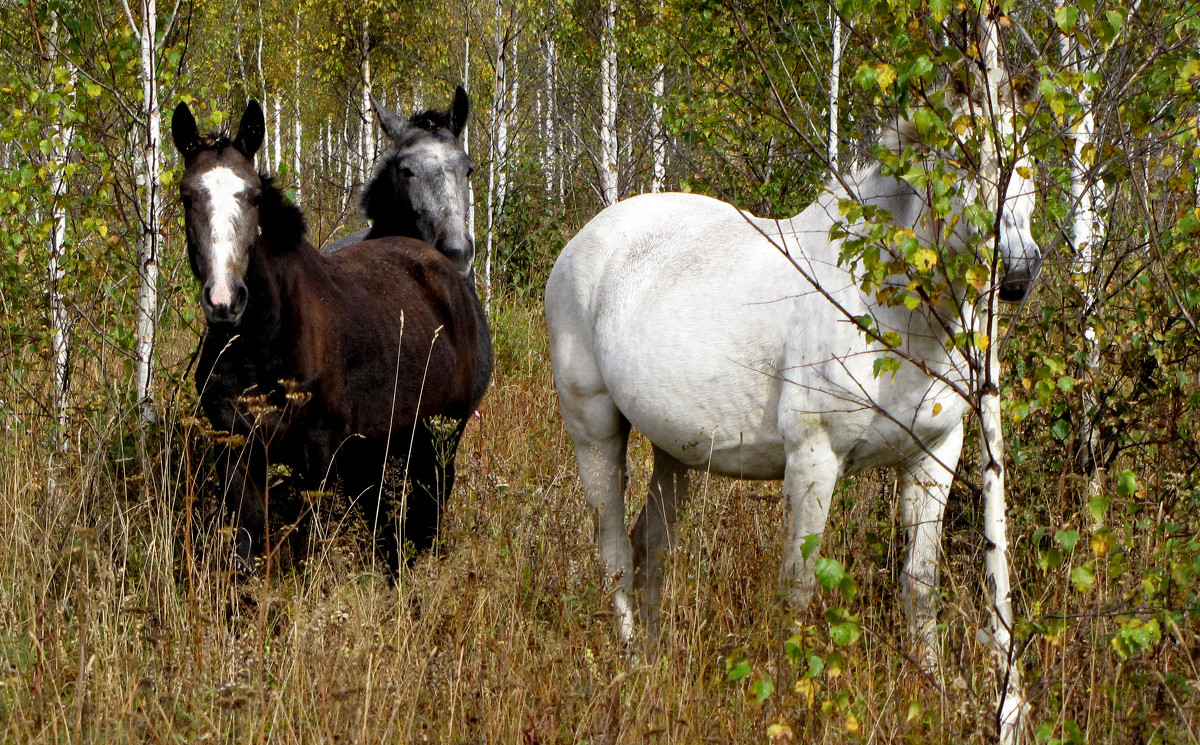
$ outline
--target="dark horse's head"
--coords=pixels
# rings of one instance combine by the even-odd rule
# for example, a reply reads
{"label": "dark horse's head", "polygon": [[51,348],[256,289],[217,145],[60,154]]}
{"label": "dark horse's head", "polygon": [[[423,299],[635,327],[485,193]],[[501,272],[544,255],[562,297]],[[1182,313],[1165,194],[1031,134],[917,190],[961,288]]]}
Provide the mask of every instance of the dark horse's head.
{"label": "dark horse's head", "polygon": [[470,178],[474,171],[474,162],[464,150],[460,138],[470,113],[469,98],[460,85],[448,110],[427,110],[414,115],[406,121],[374,99],[373,103],[381,125],[393,143],[392,151],[382,160],[377,174],[364,192],[363,207],[373,222],[371,236],[398,235],[417,238],[433,245],[451,259],[462,275],[470,275],[475,251],[467,221],[470,192]]}
{"label": "dark horse's head", "polygon": [[235,137],[231,140],[227,135],[200,134],[194,116],[185,102],[175,108],[172,124],[173,141],[184,160],[185,168],[178,192],[184,209],[189,259],[194,275],[202,284],[201,305],[209,324],[235,324],[240,320],[249,300],[246,273],[266,215],[287,211],[293,240],[303,233],[303,218],[296,209],[283,204],[280,192],[254,170],[254,156],[263,141],[265,129],[262,109],[256,101],[249,101]]}

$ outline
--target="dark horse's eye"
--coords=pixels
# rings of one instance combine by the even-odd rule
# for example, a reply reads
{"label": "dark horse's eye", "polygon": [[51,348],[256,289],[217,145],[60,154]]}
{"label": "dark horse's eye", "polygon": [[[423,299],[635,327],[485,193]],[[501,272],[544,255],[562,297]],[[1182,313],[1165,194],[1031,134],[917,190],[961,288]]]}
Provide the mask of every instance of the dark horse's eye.
{"label": "dark horse's eye", "polygon": [[256,207],[260,205],[262,197],[261,193],[254,195],[251,199],[252,205]]}
{"label": "dark horse's eye", "polygon": [[186,194],[181,194],[181,203],[185,209],[190,209],[192,205],[192,197]]}
{"label": "dark horse's eye", "polygon": [[398,170],[401,176],[407,178],[411,178],[415,176],[415,174],[409,167],[405,166],[398,166]]}

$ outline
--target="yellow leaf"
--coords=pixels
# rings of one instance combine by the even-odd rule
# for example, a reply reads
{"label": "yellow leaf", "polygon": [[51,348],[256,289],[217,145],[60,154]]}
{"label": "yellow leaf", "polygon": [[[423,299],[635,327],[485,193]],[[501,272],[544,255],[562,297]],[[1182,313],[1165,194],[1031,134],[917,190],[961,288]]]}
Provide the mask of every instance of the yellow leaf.
{"label": "yellow leaf", "polygon": [[847,716],[844,726],[847,732],[854,733],[860,729],[860,723],[856,716],[852,714]]}
{"label": "yellow leaf", "polygon": [[810,708],[814,703],[816,691],[816,686],[811,678],[802,678],[796,682],[794,688],[795,692],[803,698]]}
{"label": "yellow leaf", "polygon": [[101,237],[107,237],[108,232],[108,228],[106,223],[100,223],[98,226],[98,231]]}
{"label": "yellow leaf", "polygon": [[877,82],[881,90],[885,92],[889,89],[897,77],[895,68],[883,62],[877,69]]}
{"label": "yellow leaf", "polygon": [[939,403],[935,403],[933,407],[932,415],[935,417],[939,415],[944,407]]}

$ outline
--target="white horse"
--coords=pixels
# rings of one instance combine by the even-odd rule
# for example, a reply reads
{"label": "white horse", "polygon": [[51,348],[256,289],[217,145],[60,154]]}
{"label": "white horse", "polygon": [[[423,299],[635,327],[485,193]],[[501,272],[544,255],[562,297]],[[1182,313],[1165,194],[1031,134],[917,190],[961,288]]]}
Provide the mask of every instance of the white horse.
{"label": "white horse", "polygon": [[[900,468],[901,520],[910,540],[902,592],[923,659],[936,661],[936,594],[943,511],[961,450],[970,386],[967,360],[949,341],[951,334],[974,329],[976,312],[966,283],[951,282],[938,308],[883,303],[838,262],[841,242],[830,237],[842,199],[887,209],[898,227],[911,229],[923,245],[940,245],[944,257],[971,250],[968,220],[934,220],[925,195],[872,165],[830,185],[827,194],[791,220],[759,219],[713,198],[681,193],[642,195],[609,207],[589,222],[561,253],[548,280],[545,299],[553,371],[566,427],[574,443],[584,495],[595,512],[598,545],[608,576],[616,582],[614,601],[622,635],[629,640],[635,631],[633,589],[643,590],[642,612],[652,624],[659,598],[664,550],[672,543],[677,507],[687,494],[689,469],[748,479],[782,479],[789,513],[783,577],[791,601],[802,609],[812,598],[816,550],[805,557],[806,537],[823,534],[837,480],[874,466]],[[997,290],[1005,301],[1022,299],[1039,270],[1041,254],[1029,230],[1035,196],[1026,163],[1018,160],[1007,186],[996,243],[1006,268]],[[629,538],[624,522],[627,439],[632,425],[652,442],[654,457],[648,500]],[[877,375],[874,365],[888,351],[851,319],[874,317],[878,333],[899,332],[899,369]],[[975,200],[978,189],[964,174],[952,215]],[[904,124],[889,136],[893,147],[907,142],[912,130]]]}

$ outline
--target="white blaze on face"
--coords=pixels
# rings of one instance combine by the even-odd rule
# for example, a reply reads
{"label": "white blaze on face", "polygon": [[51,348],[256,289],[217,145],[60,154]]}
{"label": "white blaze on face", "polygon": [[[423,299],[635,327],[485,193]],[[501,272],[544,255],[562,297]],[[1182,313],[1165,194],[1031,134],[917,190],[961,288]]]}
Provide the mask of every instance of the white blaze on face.
{"label": "white blaze on face", "polygon": [[210,301],[215,306],[228,306],[234,302],[233,283],[233,273],[244,258],[244,246],[239,245],[237,227],[242,220],[246,202],[239,197],[247,188],[246,181],[229,168],[221,166],[204,173],[200,179],[200,188],[206,192],[211,209],[209,222],[210,230]]}

